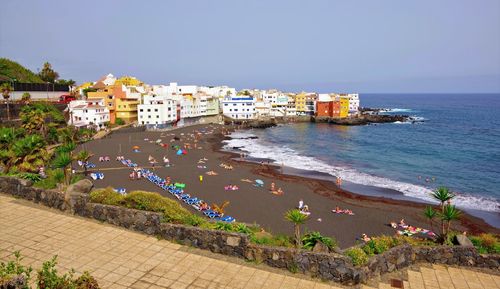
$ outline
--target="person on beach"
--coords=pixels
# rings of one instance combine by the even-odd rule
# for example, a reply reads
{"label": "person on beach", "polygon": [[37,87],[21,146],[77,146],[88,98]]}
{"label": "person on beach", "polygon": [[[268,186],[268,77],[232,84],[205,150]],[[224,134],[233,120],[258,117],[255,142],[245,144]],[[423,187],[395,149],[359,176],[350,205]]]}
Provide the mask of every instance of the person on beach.
{"label": "person on beach", "polygon": [[171,180],[170,176],[167,176],[166,179],[166,184],[169,185],[171,184]]}
{"label": "person on beach", "polygon": [[367,242],[371,240],[370,236],[369,238],[364,232],[361,236],[361,239],[365,242]]}
{"label": "person on beach", "polygon": [[340,187],[342,183],[342,179],[339,177],[336,178],[336,183],[338,187]]}
{"label": "person on beach", "polygon": [[169,167],[170,166],[169,161],[169,160],[166,155],[165,157],[164,155],[163,159],[164,165],[165,167]]}
{"label": "person on beach", "polygon": [[303,208],[304,204],[303,200],[301,198],[299,201],[298,209],[301,210]]}
{"label": "person on beach", "polygon": [[272,181],[270,189],[271,191],[275,191],[275,183],[273,182]]}
{"label": "person on beach", "polygon": [[201,184],[203,181],[203,175],[199,175],[199,180]]}

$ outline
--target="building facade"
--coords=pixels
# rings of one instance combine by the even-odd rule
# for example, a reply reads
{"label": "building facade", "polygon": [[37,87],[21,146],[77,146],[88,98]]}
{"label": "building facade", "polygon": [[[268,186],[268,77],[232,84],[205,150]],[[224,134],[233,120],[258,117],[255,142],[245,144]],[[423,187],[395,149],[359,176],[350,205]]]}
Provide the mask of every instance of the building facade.
{"label": "building facade", "polygon": [[68,108],[70,116],[69,123],[77,127],[91,127],[99,130],[105,127],[105,124],[110,121],[110,114],[109,110],[105,105],[104,99],[94,98],[96,99],[84,100],[76,100],[72,101],[68,104]]}
{"label": "building facade", "polygon": [[242,120],[248,120],[255,119],[257,115],[255,107],[255,99],[252,97],[247,97],[238,96],[234,97],[225,97],[222,103],[223,111],[223,115],[233,119]]}

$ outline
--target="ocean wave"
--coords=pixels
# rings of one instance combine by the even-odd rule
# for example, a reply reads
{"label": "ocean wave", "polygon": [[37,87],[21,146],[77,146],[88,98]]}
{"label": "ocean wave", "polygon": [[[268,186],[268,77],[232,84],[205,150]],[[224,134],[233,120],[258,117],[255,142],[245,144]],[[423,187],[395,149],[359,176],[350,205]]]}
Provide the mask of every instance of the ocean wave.
{"label": "ocean wave", "polygon": [[[303,170],[322,172],[356,184],[379,187],[398,191],[409,197],[417,198],[432,203],[437,203],[431,196],[432,190],[429,188],[421,186],[389,179],[364,173],[352,168],[340,166],[333,166],[321,160],[308,156],[302,155],[296,151],[286,146],[278,146],[258,141],[249,138],[253,134],[246,132],[236,132],[230,135],[236,137],[232,139],[224,141],[225,145],[224,148],[229,150],[234,147],[247,152],[250,157],[272,159],[277,164],[282,164],[285,166]],[[493,212],[500,212],[500,204],[497,200],[488,198],[475,196],[464,194],[459,194],[454,200],[454,204],[461,208],[479,210]]]}
{"label": "ocean wave", "polygon": [[381,111],[386,112],[413,112],[413,110],[412,109],[400,108],[392,108],[388,109],[384,109]]}

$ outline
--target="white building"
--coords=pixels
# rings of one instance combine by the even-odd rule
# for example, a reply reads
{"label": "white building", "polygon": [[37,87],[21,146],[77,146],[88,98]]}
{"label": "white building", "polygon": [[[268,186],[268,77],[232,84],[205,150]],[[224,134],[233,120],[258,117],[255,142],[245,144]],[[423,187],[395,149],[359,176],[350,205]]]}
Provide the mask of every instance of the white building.
{"label": "white building", "polygon": [[223,112],[224,115],[231,118],[241,120],[245,120],[256,119],[257,115],[255,107],[255,98],[246,96],[236,96],[234,97],[225,97],[222,102]]}
{"label": "white building", "polygon": [[268,103],[261,101],[256,101],[255,104],[255,110],[258,118],[267,117],[271,116],[270,115],[271,105]]}
{"label": "white building", "polygon": [[359,105],[360,103],[359,98],[359,94],[348,94],[349,100],[349,115],[355,115],[359,113]]}
{"label": "white building", "polygon": [[99,130],[104,128],[105,123],[110,121],[110,113],[107,107],[105,106],[104,99],[100,98],[94,98],[96,99],[82,100],[75,100],[70,102],[68,106],[70,117],[69,123],[77,127],[93,127]]}
{"label": "white building", "polygon": [[173,99],[167,95],[163,95],[147,94],[149,95],[144,95],[142,104],[138,105],[138,123],[141,125],[163,125],[172,123],[177,120],[177,102]]}

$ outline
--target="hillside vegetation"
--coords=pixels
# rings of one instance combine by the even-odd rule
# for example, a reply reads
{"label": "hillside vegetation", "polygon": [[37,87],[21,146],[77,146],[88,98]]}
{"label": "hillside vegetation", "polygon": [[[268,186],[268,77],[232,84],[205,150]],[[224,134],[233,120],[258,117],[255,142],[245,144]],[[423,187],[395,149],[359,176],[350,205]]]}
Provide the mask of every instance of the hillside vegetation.
{"label": "hillside vegetation", "polygon": [[10,81],[16,78],[16,82],[33,83],[44,83],[44,81],[35,73],[16,62],[5,58],[0,58],[0,81]]}

